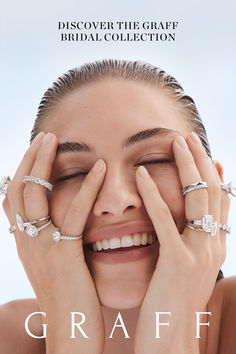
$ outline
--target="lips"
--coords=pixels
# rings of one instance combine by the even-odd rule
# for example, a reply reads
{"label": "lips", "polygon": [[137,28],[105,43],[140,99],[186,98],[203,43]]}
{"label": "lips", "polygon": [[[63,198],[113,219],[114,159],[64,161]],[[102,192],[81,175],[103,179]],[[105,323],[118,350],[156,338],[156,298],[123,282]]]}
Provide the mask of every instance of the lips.
{"label": "lips", "polygon": [[85,237],[84,249],[86,258],[100,262],[112,264],[117,263],[125,263],[138,260],[157,252],[159,244],[157,236],[153,228],[153,225],[142,222],[130,222],[130,223],[107,226],[106,228],[100,229],[93,233],[92,232],[88,233]]}

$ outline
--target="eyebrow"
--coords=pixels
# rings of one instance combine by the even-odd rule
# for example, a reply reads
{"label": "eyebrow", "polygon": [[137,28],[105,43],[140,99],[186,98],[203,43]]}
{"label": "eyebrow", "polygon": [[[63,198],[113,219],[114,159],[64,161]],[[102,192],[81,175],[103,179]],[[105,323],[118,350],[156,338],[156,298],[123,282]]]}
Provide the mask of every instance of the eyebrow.
{"label": "eyebrow", "polygon": [[[127,148],[133,145],[156,136],[175,134],[180,134],[178,130],[169,129],[161,127],[156,127],[158,128],[155,128],[143,130],[127,138],[122,142],[122,146],[123,148]],[[60,144],[59,144],[57,149],[57,153],[74,152],[91,152],[96,150],[91,146],[90,146],[83,142],[65,142]]]}

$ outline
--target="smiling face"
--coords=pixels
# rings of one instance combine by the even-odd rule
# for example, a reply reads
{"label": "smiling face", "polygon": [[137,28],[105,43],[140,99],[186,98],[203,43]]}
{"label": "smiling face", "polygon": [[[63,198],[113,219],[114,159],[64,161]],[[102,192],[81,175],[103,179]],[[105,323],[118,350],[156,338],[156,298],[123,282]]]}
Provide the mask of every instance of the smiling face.
{"label": "smiling face", "polygon": [[42,130],[56,133],[60,146],[54,165],[51,179],[55,190],[49,195],[50,212],[55,225],[61,225],[70,203],[80,188],[86,173],[100,157],[104,160],[107,166],[107,172],[102,186],[88,218],[84,232],[85,257],[96,286],[101,303],[106,306],[120,309],[140,306],[157,263],[159,251],[159,244],[152,225],[136,186],[135,172],[139,165],[145,165],[169,208],[180,232],[182,231],[184,222],[184,205],[178,173],[173,156],[172,143],[175,136],[180,134],[186,137],[191,130],[187,122],[184,110],[161,90],[140,83],[111,78],[89,84],[71,93],[62,99],[41,126]]}

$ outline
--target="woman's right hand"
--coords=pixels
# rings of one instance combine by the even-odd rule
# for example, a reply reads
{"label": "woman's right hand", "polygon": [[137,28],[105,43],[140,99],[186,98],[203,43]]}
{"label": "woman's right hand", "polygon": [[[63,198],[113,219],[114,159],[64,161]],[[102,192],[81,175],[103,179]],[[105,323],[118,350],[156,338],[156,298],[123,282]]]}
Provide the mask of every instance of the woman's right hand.
{"label": "woman's right hand", "polygon": [[[54,242],[52,234],[56,227],[52,224],[40,231],[36,238],[29,237],[25,232],[21,232],[17,229],[14,234],[19,257],[37,297],[41,312],[45,312],[47,316],[43,319],[47,325],[46,352],[56,354],[68,352],[71,354],[76,353],[102,353],[104,348],[104,323],[101,308],[93,280],[87,267],[84,256],[82,239],[76,240],[63,240],[58,243]],[[34,183],[23,183],[23,176],[30,175],[48,181],[51,174],[52,165],[56,156],[58,142],[56,136],[50,133],[46,134],[40,133],[29,147],[8,188],[6,197],[3,203],[5,212],[11,225],[16,225],[16,213],[20,214],[23,218],[29,221],[41,218],[49,215],[49,207],[47,197],[46,188]],[[82,235],[89,212],[93,205],[104,178],[106,167],[105,162],[99,159],[86,177],[79,191],[72,201],[60,227],[62,234],[75,236]],[[76,327],[75,332],[76,339],[71,339],[71,312],[82,312],[85,316],[85,321],[81,326],[88,338],[84,337]],[[77,323],[82,320],[78,314],[76,318]]]}

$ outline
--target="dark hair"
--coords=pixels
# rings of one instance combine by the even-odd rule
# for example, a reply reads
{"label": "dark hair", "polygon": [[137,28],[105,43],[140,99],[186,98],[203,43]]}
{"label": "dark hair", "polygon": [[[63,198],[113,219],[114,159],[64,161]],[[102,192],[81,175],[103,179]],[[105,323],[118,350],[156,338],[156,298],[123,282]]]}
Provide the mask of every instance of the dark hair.
{"label": "dark hair", "polygon": [[[45,93],[40,103],[34,125],[31,134],[31,142],[40,130],[41,124],[55,106],[62,98],[81,87],[93,82],[103,80],[107,78],[117,78],[123,80],[128,80],[140,82],[153,87],[161,88],[175,101],[179,102],[187,114],[187,118],[193,130],[199,137],[206,151],[208,156],[212,159],[211,153],[206,131],[194,101],[190,96],[186,95],[182,87],[175,78],[161,69],[148,63],[139,61],[131,61],[111,59],[104,59],[104,60],[87,63],[68,71],[57,79]],[[221,269],[218,274],[217,280],[224,278]]]}

